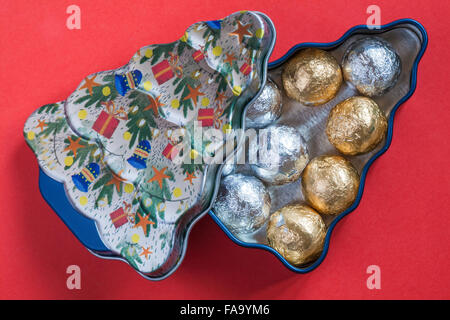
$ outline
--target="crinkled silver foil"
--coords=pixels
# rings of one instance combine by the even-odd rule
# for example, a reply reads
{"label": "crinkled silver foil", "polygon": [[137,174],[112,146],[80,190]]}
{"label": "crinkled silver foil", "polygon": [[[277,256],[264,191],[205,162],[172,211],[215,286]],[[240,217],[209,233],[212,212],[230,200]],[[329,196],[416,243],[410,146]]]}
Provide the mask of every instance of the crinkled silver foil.
{"label": "crinkled silver foil", "polygon": [[275,83],[268,79],[268,80],[260,96],[256,99],[254,103],[249,106],[246,115],[246,126],[250,128],[262,128],[267,126],[274,122],[281,114],[282,106],[281,95],[280,91]]}
{"label": "crinkled silver foil", "polygon": [[259,229],[266,223],[269,217],[271,202],[270,196],[264,184],[258,179],[254,177],[241,174],[231,174],[222,179],[217,197],[214,204],[214,211],[217,216],[230,230],[234,234],[240,234],[251,233]]}
{"label": "crinkled silver foil", "polygon": [[371,97],[382,95],[395,85],[401,72],[401,62],[400,58],[391,45],[383,39],[375,37],[367,37],[354,42],[347,50],[342,61],[342,67],[345,79],[353,84],[361,94]]}
{"label": "crinkled silver foil", "polygon": [[250,151],[252,155],[258,154],[257,162],[251,165],[252,169],[257,177],[268,183],[278,185],[292,182],[298,179],[309,160],[309,156],[306,143],[300,133],[296,128],[284,125],[275,125],[268,128],[266,136],[260,132],[258,136],[259,143],[251,143],[250,147]]}

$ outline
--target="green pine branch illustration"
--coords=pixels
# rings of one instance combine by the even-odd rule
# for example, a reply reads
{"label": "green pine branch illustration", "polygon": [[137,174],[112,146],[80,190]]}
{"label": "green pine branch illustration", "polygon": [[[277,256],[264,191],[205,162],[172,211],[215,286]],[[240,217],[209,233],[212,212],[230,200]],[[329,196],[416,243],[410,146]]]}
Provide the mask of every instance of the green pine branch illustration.
{"label": "green pine branch illustration", "polygon": [[[132,202],[133,205],[139,204],[140,209],[135,213],[134,219],[136,224],[138,224],[142,218],[148,217],[147,220],[153,223],[146,226],[145,234],[147,237],[152,227],[157,229],[158,223],[157,217],[158,213],[158,209],[162,200],[158,199],[154,199],[149,195],[144,193],[140,198],[134,198]],[[165,214],[162,214],[163,219]]]}
{"label": "green pine branch illustration", "polygon": [[[203,172],[205,163],[203,157],[197,158],[201,155],[206,155],[206,150],[211,141],[207,139],[202,134],[201,141],[196,141],[196,136],[194,133],[194,128],[195,127],[191,126],[186,127],[187,135],[190,139],[187,152],[185,154],[183,149],[180,152],[180,157],[184,157],[181,167],[183,171],[183,175],[187,173],[191,174],[196,171]],[[208,155],[211,156],[211,154]]]}
{"label": "green pine branch illustration", "polygon": [[77,99],[74,103],[77,104],[85,103],[84,107],[88,107],[92,105],[96,107],[101,107],[101,102],[105,102],[110,100],[114,100],[117,97],[118,93],[115,87],[114,79],[115,77],[113,72],[104,76],[101,81],[103,84],[99,86],[92,86],[92,95],[90,94],[88,89],[86,87],[85,92],[86,94]]}
{"label": "green pine branch illustration", "polygon": [[120,249],[120,253],[134,268],[138,269],[138,263],[141,264],[143,263],[138,253],[139,244],[136,244],[126,241],[120,243],[116,248]]}
{"label": "green pine branch illustration", "polygon": [[[228,86],[228,82],[226,78],[226,75],[229,73],[225,73],[225,75],[221,73],[218,73],[214,79],[214,82],[218,84],[216,98],[220,92],[221,93],[225,92]],[[226,65],[228,65],[227,63]]]}
{"label": "green pine branch illustration", "polygon": [[166,58],[168,58],[171,51],[172,53],[175,47],[176,43],[177,42],[171,42],[173,43],[164,44],[156,46],[152,49],[153,53],[151,57],[147,57],[145,56],[141,58],[139,63],[142,64],[147,61],[151,59],[151,63],[152,65],[156,63],[161,57]]}
{"label": "green pine branch illustration", "polygon": [[187,42],[181,41],[177,43],[177,46],[176,51],[178,56],[181,56],[186,48],[190,48],[190,39],[188,39]]}
{"label": "green pine branch illustration", "polygon": [[216,30],[209,27],[208,26],[205,30],[205,31],[202,36],[202,38],[206,40],[204,49],[207,50],[211,44],[213,48],[214,46],[215,48],[217,40],[220,36],[220,29]]}
{"label": "green pine branch illustration", "polygon": [[[154,168],[160,172],[162,172],[170,178],[163,178],[160,186],[158,179],[151,181],[155,175],[155,171],[146,181],[148,182],[141,185],[141,189],[144,196],[141,197],[141,206],[146,214],[150,214],[150,220],[155,223],[152,227],[157,227],[156,216],[157,215],[162,219],[164,219],[164,210],[159,207],[167,200],[171,200],[172,196],[167,179],[174,182],[174,174],[169,170],[162,168],[161,170]],[[154,218],[156,220],[151,220]]]}
{"label": "green pine branch illustration", "polygon": [[[128,114],[128,119],[126,125],[131,135],[131,138],[129,144],[130,149],[134,145],[136,141],[141,141],[145,139],[151,140],[152,134],[150,127],[157,127],[154,117],[155,117],[154,112],[151,108],[146,109],[149,106],[150,102],[148,95],[136,90],[131,92],[129,98],[132,100],[130,105],[133,106]],[[159,112],[163,117],[164,115],[162,108],[158,108]],[[138,108],[134,108],[135,105]]]}
{"label": "green pine branch illustration", "polygon": [[163,250],[164,249],[166,245],[168,240],[168,236],[167,232],[165,232],[160,235],[159,239],[162,240],[161,245],[161,250]]}
{"label": "green pine branch illustration", "polygon": [[[69,149],[67,155],[72,156],[73,158],[73,165],[78,163],[78,167],[85,167],[86,163],[97,162],[101,159],[101,153],[98,147],[95,143],[90,143],[87,141],[83,140],[79,137],[75,135],[71,135],[70,138],[73,142],[79,140],[78,143],[81,147],[78,148],[75,155],[74,155],[73,151]],[[71,144],[68,136],[64,141],[66,148]],[[66,169],[70,168],[67,165],[65,168]]]}
{"label": "green pine branch illustration", "polygon": [[[96,199],[94,207],[98,208],[100,202],[106,198],[107,204],[110,205],[112,201],[113,196],[116,191],[119,197],[122,196],[123,188],[123,183],[109,171],[107,171],[97,180],[93,186],[93,190],[97,190],[97,189],[101,188],[100,192]],[[117,183],[118,189],[117,188],[115,183]]]}
{"label": "green pine branch illustration", "polygon": [[59,110],[60,106],[58,103],[51,103],[53,104],[48,104],[43,106],[38,109],[38,114],[47,113],[53,114],[57,111]]}
{"label": "green pine branch illustration", "polygon": [[254,56],[253,52],[258,52],[261,46],[261,40],[254,35],[252,37],[248,38],[247,43],[248,49],[250,52],[249,51],[249,56],[252,57]]}
{"label": "green pine branch illustration", "polygon": [[193,110],[194,107],[191,99],[184,99],[189,95],[190,91],[188,85],[192,88],[196,87],[197,85],[197,81],[191,77],[189,76],[185,76],[187,77],[180,78],[176,78],[173,83],[176,87],[173,94],[177,95],[181,93],[180,104],[180,108],[183,108],[183,113],[185,118],[187,115],[187,111],[189,110]]}
{"label": "green pine branch illustration", "polygon": [[52,122],[46,123],[47,125],[44,130],[37,134],[38,137],[43,136],[47,136],[61,132],[61,131],[66,132],[68,128],[67,123],[64,117],[61,117],[54,120],[56,121]]}

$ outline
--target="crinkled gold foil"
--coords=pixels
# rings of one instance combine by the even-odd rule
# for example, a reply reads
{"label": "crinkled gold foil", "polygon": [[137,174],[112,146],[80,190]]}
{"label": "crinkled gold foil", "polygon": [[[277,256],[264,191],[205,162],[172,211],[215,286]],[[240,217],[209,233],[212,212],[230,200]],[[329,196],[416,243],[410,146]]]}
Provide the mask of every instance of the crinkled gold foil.
{"label": "crinkled gold foil", "polygon": [[269,245],[275,249],[293,265],[301,265],[314,260],[318,257],[322,250],[326,233],[326,227],[320,215],[313,209],[305,205],[298,204],[286,206],[271,215],[268,225],[267,234]]}
{"label": "crinkled gold foil", "polygon": [[347,99],[336,105],[330,112],[327,123],[326,132],[328,139],[341,153],[349,155],[354,155],[367,152],[375,148],[385,136],[387,129],[387,121],[383,112],[373,100],[369,98],[360,96],[355,96]]}
{"label": "crinkled gold foil", "polygon": [[323,104],[329,101],[335,97],[342,83],[343,79],[341,68],[335,58],[329,53],[323,50],[312,48],[308,48],[299,52],[287,62],[282,74],[282,82],[287,95],[291,98],[308,106],[314,106]]}
{"label": "crinkled gold foil", "polygon": [[357,196],[359,184],[359,174],[349,161],[340,156],[319,156],[310,161],[302,173],[302,187],[304,196],[308,203],[315,209],[321,213],[326,214],[337,214],[342,212],[352,204]]}

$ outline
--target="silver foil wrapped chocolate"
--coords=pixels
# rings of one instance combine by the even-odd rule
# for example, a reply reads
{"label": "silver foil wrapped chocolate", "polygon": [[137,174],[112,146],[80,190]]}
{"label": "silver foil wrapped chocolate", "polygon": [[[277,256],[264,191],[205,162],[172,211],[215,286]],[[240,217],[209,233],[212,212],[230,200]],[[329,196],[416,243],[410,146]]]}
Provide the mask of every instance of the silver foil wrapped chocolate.
{"label": "silver foil wrapped chocolate", "polygon": [[386,41],[377,37],[366,37],[356,41],[350,45],[345,54],[342,61],[342,67],[345,80],[351,82],[361,94],[371,97],[382,95],[395,85],[401,72],[401,61],[399,56],[390,44]]}
{"label": "silver foil wrapped chocolate", "polygon": [[228,227],[230,231],[236,234],[242,234],[251,233],[262,227],[268,221],[271,203],[270,196],[264,184],[258,179],[254,177],[241,174],[231,174],[222,179],[217,197],[213,207],[215,213],[222,222]]}
{"label": "silver foil wrapped chocolate", "polygon": [[279,185],[295,181],[299,178],[309,159],[306,143],[300,133],[296,128],[284,125],[277,125],[268,128],[264,133],[260,129],[259,139],[259,143],[251,143],[250,148],[251,155],[258,153],[258,157],[257,162],[251,165],[252,169],[257,177],[270,184]]}
{"label": "silver foil wrapped chocolate", "polygon": [[246,126],[250,128],[262,128],[267,126],[274,122],[281,114],[282,107],[281,94],[276,84],[269,79],[266,84],[260,96],[256,99],[254,103],[249,106],[246,113]]}

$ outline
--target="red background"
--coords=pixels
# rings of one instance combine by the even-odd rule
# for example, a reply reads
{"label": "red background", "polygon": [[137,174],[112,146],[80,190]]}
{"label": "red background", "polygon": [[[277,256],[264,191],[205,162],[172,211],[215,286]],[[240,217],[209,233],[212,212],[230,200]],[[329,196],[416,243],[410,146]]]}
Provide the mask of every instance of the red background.
{"label": "red background", "polygon": [[[0,146],[0,298],[116,299],[205,298],[227,299],[272,298],[320,299],[331,298],[450,298],[449,138],[450,122],[448,83],[449,79],[449,1],[316,1],[230,0],[218,2],[192,0],[188,2],[166,1],[133,1],[89,0],[51,1],[0,0]],[[371,4],[377,4],[381,9],[382,25],[400,18],[413,17],[424,25],[430,37],[429,46],[419,66],[417,91],[397,112],[394,127],[394,138],[390,148],[369,170],[363,199],[357,209],[337,225],[332,237],[329,253],[322,265],[312,273],[301,275],[290,272],[269,252],[237,247],[207,215],[192,230],[185,260],[172,276],[161,282],[146,281],[123,262],[103,260],[93,256],[80,244],[44,201],[38,190],[38,167],[34,156],[23,139],[22,130],[26,118],[41,105],[65,99],[86,75],[98,71],[116,68],[126,63],[138,48],[149,44],[170,42],[180,37],[188,26],[194,22],[220,18],[242,9],[257,10],[268,14],[276,26],[278,37],[271,61],[279,57],[295,44],[306,41],[329,42],[337,39],[352,26],[365,23],[368,16],[366,9]],[[82,274],[82,289],[70,291],[66,287],[66,267],[72,264],[80,265]],[[71,3],[81,7],[81,30],[67,30],[66,25],[66,9]],[[381,268],[381,290],[368,290],[366,268],[373,263]]]}

